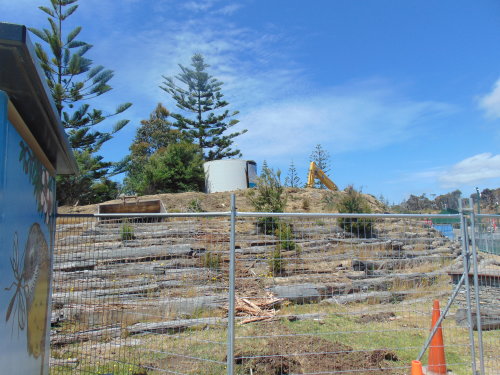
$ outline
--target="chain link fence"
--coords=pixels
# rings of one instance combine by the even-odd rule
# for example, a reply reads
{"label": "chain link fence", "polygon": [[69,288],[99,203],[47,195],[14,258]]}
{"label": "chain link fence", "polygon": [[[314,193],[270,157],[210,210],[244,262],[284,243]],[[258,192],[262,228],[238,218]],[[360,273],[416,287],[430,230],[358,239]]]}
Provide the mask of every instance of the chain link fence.
{"label": "chain link fence", "polygon": [[[284,215],[255,217],[250,213],[238,222],[237,242],[242,246],[236,253],[237,276],[236,281],[237,313],[240,305],[243,313],[236,330],[236,362],[241,364],[241,374],[257,373],[262,374],[408,374],[411,361],[417,357],[429,332],[433,302],[438,299],[444,308],[453,290],[451,271],[462,272],[461,246],[456,235],[453,220],[447,224],[448,233],[442,229],[448,217],[435,217],[440,220],[439,229],[435,229],[431,217],[386,215]],[[447,365],[457,374],[470,374],[471,356],[467,321],[456,322],[453,318],[443,323],[446,340]],[[249,309],[245,305],[265,307],[258,324],[248,315]],[[453,315],[460,308],[457,304],[450,311]]]}
{"label": "chain link fence", "polygon": [[[500,354],[499,350],[500,346],[500,227],[500,215],[476,215],[474,218],[475,225],[474,240],[479,251],[478,258],[478,266],[476,271],[468,278],[476,278],[480,307],[479,321],[477,318],[477,308],[472,311],[473,316],[476,320],[473,325],[476,330],[479,325],[482,329],[482,344],[484,353],[482,358],[486,372],[490,369],[495,369],[495,371],[491,370],[493,374],[500,374]],[[474,285],[472,291],[475,293]]]}
{"label": "chain link fence", "polygon": [[[499,324],[500,256],[480,251],[475,264],[473,248],[481,248],[480,236],[497,216],[445,215],[281,214],[235,212],[233,201],[233,211],[225,213],[130,215],[60,215],[58,219],[53,279],[51,351],[51,374],[242,374],[408,374],[411,361],[420,357],[425,364],[429,350],[423,347],[429,338],[433,302],[439,301],[444,319],[442,323],[447,368],[455,374],[469,374],[473,371],[490,375],[499,374]],[[478,286],[481,313],[477,314],[474,285]]]}
{"label": "chain link fence", "polygon": [[182,217],[131,217],[100,217],[75,215],[58,217],[52,301],[51,374],[185,374],[189,373],[208,374],[221,374],[225,372],[226,361],[228,280],[229,222],[227,217],[186,215]]}

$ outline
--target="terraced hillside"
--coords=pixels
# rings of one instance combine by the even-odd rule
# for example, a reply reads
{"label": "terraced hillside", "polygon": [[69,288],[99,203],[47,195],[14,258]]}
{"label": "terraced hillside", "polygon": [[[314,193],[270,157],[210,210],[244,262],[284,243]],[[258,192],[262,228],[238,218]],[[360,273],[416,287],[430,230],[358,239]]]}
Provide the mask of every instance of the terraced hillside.
{"label": "terraced hillside", "polygon": [[[340,226],[337,218],[309,216],[268,221],[255,218],[238,219],[236,230],[236,352],[237,374],[298,373],[348,371],[358,374],[406,373],[409,361],[415,357],[429,329],[429,310],[434,297],[444,302],[453,289],[448,271],[461,269],[460,245],[429,226],[429,221],[397,218],[366,221],[361,224],[371,227],[370,235],[360,238],[357,233]],[[225,217],[166,218],[151,222],[136,220],[103,220],[67,217],[59,219],[56,246],[51,343],[52,349],[51,373],[177,374],[222,374],[226,365],[229,279],[229,220]],[[467,331],[452,320],[444,324],[454,342],[449,351],[450,363],[458,373],[467,373]],[[274,226],[270,231],[263,223]]]}

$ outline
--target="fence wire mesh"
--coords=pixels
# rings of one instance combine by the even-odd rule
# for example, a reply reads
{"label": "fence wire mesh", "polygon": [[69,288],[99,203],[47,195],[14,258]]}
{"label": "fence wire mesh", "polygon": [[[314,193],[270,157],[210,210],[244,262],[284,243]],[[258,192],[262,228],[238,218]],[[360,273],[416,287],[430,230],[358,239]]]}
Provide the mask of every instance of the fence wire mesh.
{"label": "fence wire mesh", "polygon": [[[227,374],[228,340],[234,336],[234,374],[408,374],[411,361],[417,357],[430,332],[433,301],[438,299],[443,310],[464,271],[462,234],[459,215],[346,215],[237,213],[235,240],[235,331],[229,332],[228,312],[230,289],[230,213],[196,215],[135,217],[62,216],[58,218],[53,281],[51,351],[51,374]],[[479,273],[484,352],[484,374],[500,375],[498,312],[500,308],[500,261],[497,255],[480,252],[478,268],[489,272]],[[471,346],[470,333],[478,340],[476,316],[469,325],[466,285],[460,288],[443,324],[447,368],[455,374],[470,374],[473,366],[480,368],[481,353],[476,349],[476,361],[472,366],[471,351],[479,345]],[[479,217],[475,237],[487,231],[487,217]],[[474,298],[474,274],[471,266],[469,291]],[[427,363],[427,350],[421,362]]]}
{"label": "fence wire mesh", "polygon": [[224,309],[227,304],[227,269],[229,226],[227,218],[186,217],[182,218],[126,218],[58,217],[52,302],[53,306],[51,344],[51,374],[81,374],[220,374],[225,372],[226,334],[227,319]]}
{"label": "fence wire mesh", "polygon": [[[476,215],[475,226],[476,230],[475,237],[476,244],[479,251],[478,258],[478,265],[477,280],[479,287],[480,311],[482,334],[482,339],[484,351],[483,355],[485,371],[490,371],[495,374],[500,374],[500,354],[499,350],[500,346],[500,227],[500,215]],[[473,308],[473,326],[477,330],[477,310]],[[469,279],[475,276],[470,274]]]}
{"label": "fence wire mesh", "polygon": [[[453,289],[453,272],[463,273],[458,219],[440,218],[435,225],[430,217],[388,218],[374,215],[363,217],[343,217],[333,216],[276,216],[248,217],[239,220],[237,233],[236,290],[238,323],[236,333],[236,360],[240,374],[408,374],[410,361],[416,358],[431,328],[432,301],[438,299],[444,307]],[[447,364],[456,374],[470,374],[471,361],[468,322],[451,318],[444,321]],[[454,304],[450,312],[452,317],[466,308],[465,304]]]}

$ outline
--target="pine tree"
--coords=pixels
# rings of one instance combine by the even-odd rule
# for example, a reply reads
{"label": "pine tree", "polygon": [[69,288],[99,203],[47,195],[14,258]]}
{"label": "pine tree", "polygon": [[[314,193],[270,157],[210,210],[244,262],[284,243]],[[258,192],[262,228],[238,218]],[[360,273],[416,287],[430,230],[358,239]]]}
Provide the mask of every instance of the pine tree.
{"label": "pine tree", "polygon": [[268,173],[270,168],[269,168],[266,160],[264,160],[262,164],[261,172],[260,177],[261,178],[265,178],[266,174]]}
{"label": "pine tree", "polygon": [[300,179],[297,174],[296,168],[293,161],[291,161],[288,171],[288,174],[284,182],[285,186],[290,187],[298,187],[302,184],[301,183]]}
{"label": "pine tree", "polygon": [[[106,132],[97,131],[92,128],[111,117],[123,112],[130,107],[131,103],[120,104],[113,113],[106,114],[103,110],[95,108],[85,101],[90,100],[104,94],[112,89],[109,82],[113,76],[113,72],[101,66],[93,66],[92,60],[86,57],[87,52],[91,49],[92,45],[77,39],[82,27],[78,27],[68,32],[63,31],[64,21],[78,9],[77,0],[50,0],[50,7],[42,6],[38,8],[48,15],[49,28],[39,29],[30,28],[30,31],[45,43],[47,50],[39,43],[35,43],[35,51],[44,71],[47,84],[50,89],[57,109],[67,133],[82,175],[91,176],[99,175],[101,180],[107,176],[112,163],[103,161],[101,157],[96,155],[103,143],[109,140],[128,123],[128,120],[121,120],[116,122],[110,131]],[[79,190],[77,185],[70,187],[72,179],[66,177],[58,177],[58,190],[65,188],[75,192],[75,196],[60,193],[59,197],[68,197],[59,203],[72,203],[80,194],[87,193]],[[93,160],[93,162],[80,163],[81,160]]]}
{"label": "pine tree", "polygon": [[57,177],[57,196],[59,201],[69,205],[79,204],[84,205],[103,202],[107,200],[114,199],[118,193],[118,184],[105,177],[105,173],[108,163],[102,162],[102,156],[94,155],[89,150],[75,151],[75,158],[80,170],[78,174],[73,176]]}
{"label": "pine tree", "polygon": [[208,74],[206,70],[209,66],[205,63],[202,55],[196,53],[192,58],[191,68],[180,65],[181,73],[174,78],[162,76],[165,80],[160,88],[167,92],[175,101],[177,106],[185,114],[177,113],[170,114],[176,121],[175,126],[177,127],[203,150],[203,156],[205,160],[217,160],[241,155],[240,150],[231,148],[234,138],[246,132],[247,130],[226,134],[229,129],[239,122],[233,118],[239,111],[230,112],[226,108],[230,104],[223,99],[223,95],[221,91],[222,82]]}
{"label": "pine tree", "polygon": [[[317,144],[314,149],[310,156],[310,161],[314,161],[319,169],[321,169],[327,175],[330,170],[330,156],[328,152],[324,150],[321,144]],[[316,182],[315,185],[316,188],[326,188],[321,182]]]}

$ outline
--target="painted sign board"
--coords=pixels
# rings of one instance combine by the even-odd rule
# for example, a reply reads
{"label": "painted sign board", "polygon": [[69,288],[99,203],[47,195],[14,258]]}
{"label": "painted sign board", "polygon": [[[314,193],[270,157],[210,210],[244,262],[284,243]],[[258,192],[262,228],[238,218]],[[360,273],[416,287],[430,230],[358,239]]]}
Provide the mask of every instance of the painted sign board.
{"label": "painted sign board", "polygon": [[0,374],[45,375],[49,374],[50,337],[50,303],[52,262],[55,228],[55,173],[76,173],[76,166],[59,119],[36,60],[24,26],[0,23],[0,248]]}
{"label": "painted sign board", "polygon": [[8,99],[6,93],[0,92],[0,115],[1,119],[0,146],[0,154],[3,158],[0,168],[0,210],[2,214],[0,220],[0,315],[4,324],[0,324],[0,361],[4,374],[47,374],[49,355],[48,327],[50,327],[49,306],[51,275],[51,258],[50,254],[53,244],[55,201],[55,184],[54,177],[42,164],[13,125],[9,122],[7,114]]}

